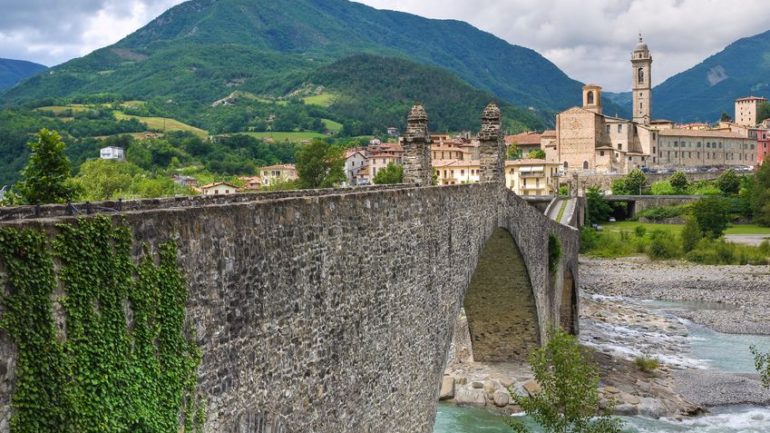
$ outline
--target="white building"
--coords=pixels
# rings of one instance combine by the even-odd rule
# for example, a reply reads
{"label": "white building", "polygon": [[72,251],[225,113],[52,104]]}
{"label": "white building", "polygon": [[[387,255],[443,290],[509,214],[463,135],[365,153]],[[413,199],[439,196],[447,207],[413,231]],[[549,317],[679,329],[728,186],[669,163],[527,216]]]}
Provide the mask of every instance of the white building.
{"label": "white building", "polygon": [[108,146],[100,150],[100,158],[106,160],[114,160],[121,161],[125,160],[125,153],[123,148],[118,147]]}

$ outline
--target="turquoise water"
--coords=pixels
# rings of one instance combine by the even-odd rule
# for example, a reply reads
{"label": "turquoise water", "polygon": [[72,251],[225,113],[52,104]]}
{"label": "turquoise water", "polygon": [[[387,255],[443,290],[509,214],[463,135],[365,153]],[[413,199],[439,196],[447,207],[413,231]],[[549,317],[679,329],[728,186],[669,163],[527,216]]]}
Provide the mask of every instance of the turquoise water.
{"label": "turquoise water", "polygon": [[[748,407],[713,408],[709,415],[685,420],[680,422],[665,419],[657,420],[640,417],[623,417],[626,433],[770,433],[770,408]],[[770,351],[770,336],[736,335],[717,333],[705,327],[687,323],[690,333],[689,337],[693,358],[705,361],[710,368],[736,373],[755,373],[752,355],[748,346],[755,345],[764,352]],[[438,410],[434,433],[512,433],[503,416],[481,409],[442,404]],[[672,312],[701,308],[730,308],[725,306],[688,303],[658,302],[650,302],[652,308]],[[530,424],[532,433],[538,433],[543,431]]]}
{"label": "turquoise water", "polygon": [[[621,419],[625,422],[624,431],[629,433],[770,433],[770,409],[750,407],[714,408],[710,415],[678,422],[669,420],[656,420],[639,417],[625,417]],[[438,410],[434,433],[512,433],[505,421],[505,417],[488,412],[482,409],[470,408],[462,408],[451,405],[441,404]],[[532,433],[538,433],[542,431],[536,428],[531,428]]]}

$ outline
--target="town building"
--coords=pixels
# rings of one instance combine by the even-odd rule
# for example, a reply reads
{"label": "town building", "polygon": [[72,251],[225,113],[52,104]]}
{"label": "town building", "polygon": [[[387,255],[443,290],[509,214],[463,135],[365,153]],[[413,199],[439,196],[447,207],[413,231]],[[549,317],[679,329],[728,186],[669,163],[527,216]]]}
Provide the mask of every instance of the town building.
{"label": "town building", "polygon": [[758,118],[760,105],[768,101],[767,98],[750,96],[736,100],[735,105],[735,117],[734,121],[737,125],[749,127],[756,127],[759,122]]}
{"label": "town building", "polygon": [[238,179],[243,183],[241,190],[248,191],[255,191],[260,189],[263,184],[263,180],[261,176],[250,176],[246,177],[242,177]]}
{"label": "town building", "polygon": [[180,175],[173,175],[172,180],[175,184],[181,187],[195,188],[198,184],[197,179],[193,178],[195,177]]}
{"label": "town building", "polygon": [[432,160],[432,164],[437,184],[440,185],[454,185],[478,183],[480,180],[480,160],[457,160],[450,159],[446,160]]}
{"label": "town building", "polygon": [[544,133],[532,132],[524,132],[519,134],[506,136],[505,139],[506,147],[509,148],[514,144],[518,150],[518,154],[520,158],[526,158],[529,153],[534,150],[544,150],[543,137]]}
{"label": "town building", "polygon": [[757,165],[761,165],[767,159],[770,154],[770,129],[764,129],[759,131],[757,139],[757,152],[756,161]]}
{"label": "town building", "polygon": [[754,166],[757,157],[756,140],[735,132],[719,130],[668,129],[659,132],[660,137],[658,141],[657,154],[658,165],[673,168],[708,166]]}
{"label": "town building", "polygon": [[202,195],[209,196],[230,195],[236,193],[238,188],[230,183],[224,182],[215,182],[200,187],[200,191]]}
{"label": "town building", "polygon": [[282,164],[276,165],[258,168],[258,174],[261,175],[262,181],[262,185],[265,186],[273,185],[277,183],[282,183],[297,180],[298,176],[295,165],[291,164]]}
{"label": "town building", "polygon": [[631,60],[633,73],[632,81],[633,107],[633,122],[642,125],[649,126],[651,121],[652,105],[652,75],[651,77],[653,59],[647,46],[640,35],[639,42],[633,51]]}
{"label": "town building", "polygon": [[365,149],[352,149],[345,152],[345,167],[344,169],[348,185],[367,185],[371,183],[371,177],[369,173],[368,157]]}
{"label": "town building", "polygon": [[100,159],[121,161],[125,160],[125,152],[123,148],[110,146],[100,149]]}
{"label": "town building", "polygon": [[519,160],[510,160],[505,162],[505,170],[506,186],[520,196],[546,196],[558,194],[559,182],[559,164],[555,162],[547,162],[546,160],[532,159],[521,159]]}

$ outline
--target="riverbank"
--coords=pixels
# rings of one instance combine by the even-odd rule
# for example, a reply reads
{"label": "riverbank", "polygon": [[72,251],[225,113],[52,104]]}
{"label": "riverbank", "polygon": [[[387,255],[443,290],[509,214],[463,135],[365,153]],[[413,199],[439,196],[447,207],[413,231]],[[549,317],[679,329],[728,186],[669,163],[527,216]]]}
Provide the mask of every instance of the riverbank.
{"label": "riverbank", "polygon": [[[757,374],[753,373],[750,366],[739,373],[724,372],[698,358],[689,347],[692,340],[683,318],[706,327],[703,332],[715,331],[732,334],[770,334],[770,268],[749,266],[704,266],[678,262],[652,262],[643,258],[616,260],[600,260],[581,258],[581,293],[585,303],[582,313],[583,333],[580,338],[587,345],[596,347],[599,352],[626,359],[644,356],[659,359],[669,370],[667,387],[683,400],[695,406],[709,407],[744,404],[770,405],[770,392],[762,387]],[[748,347],[726,347],[722,365],[729,366],[731,356],[748,358]],[[676,301],[688,304],[659,302],[654,304],[643,300]]]}
{"label": "riverbank", "polygon": [[672,262],[665,261],[654,262],[644,257],[635,257],[612,260],[581,257],[580,266],[581,291],[608,296],[619,296],[637,299],[650,299],[701,303],[702,308],[690,311],[682,311],[680,316],[719,332],[735,334],[749,334],[770,335],[770,266],[716,266],[698,265],[680,261]]}

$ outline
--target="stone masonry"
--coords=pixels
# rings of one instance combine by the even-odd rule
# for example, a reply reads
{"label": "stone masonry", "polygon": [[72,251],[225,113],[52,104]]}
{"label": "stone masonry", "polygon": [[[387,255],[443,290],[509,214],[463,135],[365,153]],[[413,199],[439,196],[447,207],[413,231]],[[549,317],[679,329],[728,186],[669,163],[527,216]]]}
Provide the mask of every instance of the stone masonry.
{"label": "stone masonry", "polygon": [[411,185],[424,186],[429,186],[432,184],[433,174],[430,152],[430,146],[431,142],[428,127],[428,116],[422,105],[415,105],[411,110],[407,119],[407,128],[403,143],[404,153],[403,160],[404,174],[403,183]]}
{"label": "stone masonry", "polygon": [[[137,258],[145,243],[151,246],[175,238],[179,249],[179,261],[190,287],[186,325],[196,333],[203,356],[199,374],[199,389],[208,403],[205,433],[277,432],[352,433],[431,433],[438,396],[455,322],[484,246],[497,229],[506,229],[520,253],[534,298],[538,333],[541,340],[547,323],[558,323],[564,270],[577,275],[578,232],[550,220],[500,184],[479,184],[441,187],[317,191],[309,195],[267,196],[250,201],[202,201],[203,205],[128,211],[113,216],[114,224],[126,224],[134,231]],[[8,433],[9,403],[14,377],[15,351],[6,334],[0,334],[0,391],[0,431]],[[73,222],[74,217],[3,220],[0,224],[54,232],[56,224]],[[564,255],[556,275],[548,273],[546,247],[550,233],[561,239]]]}
{"label": "stone masonry", "polygon": [[501,134],[501,113],[499,108],[495,103],[490,103],[483,111],[481,119],[481,129],[479,135],[480,145],[479,149],[480,153],[480,183],[491,182],[503,184],[506,180],[503,171],[506,157],[505,152],[505,146]]}

